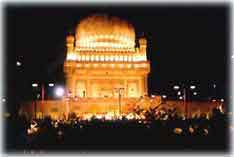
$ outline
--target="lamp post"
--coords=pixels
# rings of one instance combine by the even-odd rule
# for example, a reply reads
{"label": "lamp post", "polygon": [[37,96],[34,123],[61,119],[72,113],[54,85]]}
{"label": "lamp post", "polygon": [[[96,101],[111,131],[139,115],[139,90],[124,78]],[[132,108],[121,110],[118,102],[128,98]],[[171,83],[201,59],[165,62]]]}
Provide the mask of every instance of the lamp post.
{"label": "lamp post", "polygon": [[[64,87],[61,86],[57,86],[54,91],[56,93],[54,93],[57,98],[63,98],[65,94],[65,90]],[[67,96],[68,97],[64,97],[66,98],[62,100],[65,100],[65,104],[66,108],[65,115],[66,117],[64,118],[68,119],[68,115],[70,110],[69,107],[69,99],[71,99]],[[63,102],[64,104],[64,101]]]}
{"label": "lamp post", "polygon": [[121,115],[121,92],[125,89],[123,88],[116,88],[114,89],[118,92],[119,106],[119,115]]}
{"label": "lamp post", "polygon": [[[187,89],[188,87],[184,85],[182,85],[183,93],[183,99],[185,110],[185,115],[186,119],[189,118],[188,115],[188,110],[187,95]],[[193,90],[197,87],[195,85],[191,85],[190,84],[189,89]],[[173,88],[175,89],[173,90],[179,90],[181,87],[177,85],[176,84]]]}
{"label": "lamp post", "polygon": [[[36,107],[37,109],[36,101],[35,99],[34,104],[34,117],[36,120],[36,114],[37,110]],[[37,88],[38,86],[38,84],[37,83],[33,83],[32,86],[33,88]],[[33,96],[34,98],[34,95]]]}
{"label": "lamp post", "polygon": [[[41,106],[42,116],[43,118],[44,106],[45,92],[45,86],[42,82],[41,87]],[[35,88],[36,88],[40,85],[37,83],[32,83],[32,87]],[[49,83],[48,86],[50,87],[54,87],[54,83]],[[36,117],[36,111],[37,113],[36,104],[36,100],[35,103],[35,119]]]}

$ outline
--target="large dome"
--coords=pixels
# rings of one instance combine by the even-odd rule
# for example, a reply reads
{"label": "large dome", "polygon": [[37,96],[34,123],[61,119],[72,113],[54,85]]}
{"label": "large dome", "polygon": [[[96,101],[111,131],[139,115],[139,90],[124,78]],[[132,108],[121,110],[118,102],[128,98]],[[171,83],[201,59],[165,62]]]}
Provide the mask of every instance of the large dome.
{"label": "large dome", "polygon": [[132,25],[126,21],[119,18],[106,15],[93,15],[87,17],[80,21],[77,28],[76,33],[76,47],[83,48],[81,47],[87,48],[85,47],[94,48],[134,48],[135,46],[135,33],[134,29]]}

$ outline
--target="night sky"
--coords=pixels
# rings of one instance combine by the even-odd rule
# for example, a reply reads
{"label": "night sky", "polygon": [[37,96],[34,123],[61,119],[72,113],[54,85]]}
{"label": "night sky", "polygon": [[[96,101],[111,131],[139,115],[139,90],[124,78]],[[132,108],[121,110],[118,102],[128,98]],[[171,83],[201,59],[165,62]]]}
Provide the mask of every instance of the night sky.
{"label": "night sky", "polygon": [[[30,97],[31,89],[31,83],[35,81],[47,83],[49,82],[64,83],[63,64],[65,57],[65,37],[70,32],[74,32],[76,26],[80,19],[94,13],[104,13],[122,18],[132,23],[135,28],[136,37],[140,37],[143,33],[148,41],[148,59],[151,63],[151,72],[149,76],[149,94],[159,94],[171,92],[173,84],[183,83],[197,85],[200,96],[209,96],[213,93],[212,85],[214,82],[217,86],[216,96],[223,97],[228,91],[228,85],[226,84],[228,76],[229,32],[229,11],[230,7],[226,4],[214,5],[192,5],[188,6],[184,5],[158,5],[154,4],[150,6],[123,5],[117,6],[113,4],[87,6],[75,5],[54,6],[43,5],[25,6],[9,5],[5,6],[5,55],[7,58],[6,66],[7,78],[7,92],[9,96],[14,96],[18,95],[21,99],[26,99]],[[22,61],[22,67],[16,67],[16,60]]]}

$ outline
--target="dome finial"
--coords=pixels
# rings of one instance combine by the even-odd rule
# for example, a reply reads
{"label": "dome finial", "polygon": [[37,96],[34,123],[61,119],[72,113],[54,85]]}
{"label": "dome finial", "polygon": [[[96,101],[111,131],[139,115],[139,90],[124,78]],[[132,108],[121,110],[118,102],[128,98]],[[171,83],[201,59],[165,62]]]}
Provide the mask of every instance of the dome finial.
{"label": "dome finial", "polygon": [[71,29],[68,29],[67,36],[74,36],[74,32],[73,29],[69,28]]}
{"label": "dome finial", "polygon": [[140,36],[140,38],[145,38],[145,32],[143,31]]}

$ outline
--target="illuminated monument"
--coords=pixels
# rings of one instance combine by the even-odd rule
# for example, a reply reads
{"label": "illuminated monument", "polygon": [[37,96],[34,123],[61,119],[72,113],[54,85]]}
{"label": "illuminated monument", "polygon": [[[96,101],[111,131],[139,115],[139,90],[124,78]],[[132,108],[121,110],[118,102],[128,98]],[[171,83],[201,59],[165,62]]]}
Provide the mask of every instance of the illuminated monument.
{"label": "illuminated monument", "polygon": [[[135,32],[133,26],[127,22],[116,17],[111,17],[104,15],[93,15],[81,20],[76,30],[75,36],[69,34],[66,39],[66,58],[64,64],[64,69],[66,81],[66,93],[62,99],[58,100],[38,100],[33,102],[25,103],[20,109],[19,114],[41,117],[49,115],[54,119],[59,119],[68,118],[69,113],[74,113],[84,118],[90,118],[92,115],[110,117],[121,115],[131,115],[137,106],[145,110],[157,106],[164,108],[176,108],[180,113],[185,113],[185,103],[182,101],[173,101],[167,100],[161,101],[161,96],[154,96],[148,97],[147,82],[147,78],[150,71],[150,65],[146,56],[147,42],[145,38],[140,38],[136,45]],[[189,113],[194,114],[202,112],[208,112],[214,107],[220,105],[218,102],[214,103],[202,102],[189,102]]]}
{"label": "illuminated monument", "polygon": [[82,98],[93,98],[116,97],[113,93],[115,88],[123,88],[124,92],[123,96],[127,98],[138,97],[147,94],[147,75],[149,72],[149,63],[147,60],[146,55],[147,41],[143,38],[139,39],[139,48],[135,48],[135,32],[133,26],[126,22],[115,17],[102,16],[98,15],[94,15],[83,19],[79,24],[77,28],[75,38],[71,34],[67,38],[67,57],[64,65],[64,69],[66,74],[67,86],[72,95]]}
{"label": "illuminated monument", "polygon": [[78,103],[86,102],[89,107],[89,112],[102,112],[100,105],[110,104],[122,103],[122,107],[124,110],[126,104],[148,94],[147,89],[147,76],[150,71],[150,66],[146,56],[147,42],[145,38],[139,38],[139,47],[136,47],[135,40],[135,32],[133,26],[127,22],[116,17],[111,17],[104,15],[94,15],[83,19],[78,25],[75,36],[68,35],[66,39],[67,53],[66,59],[64,65],[64,71],[66,75],[66,87],[69,92],[69,96],[72,98],[76,98]]}

